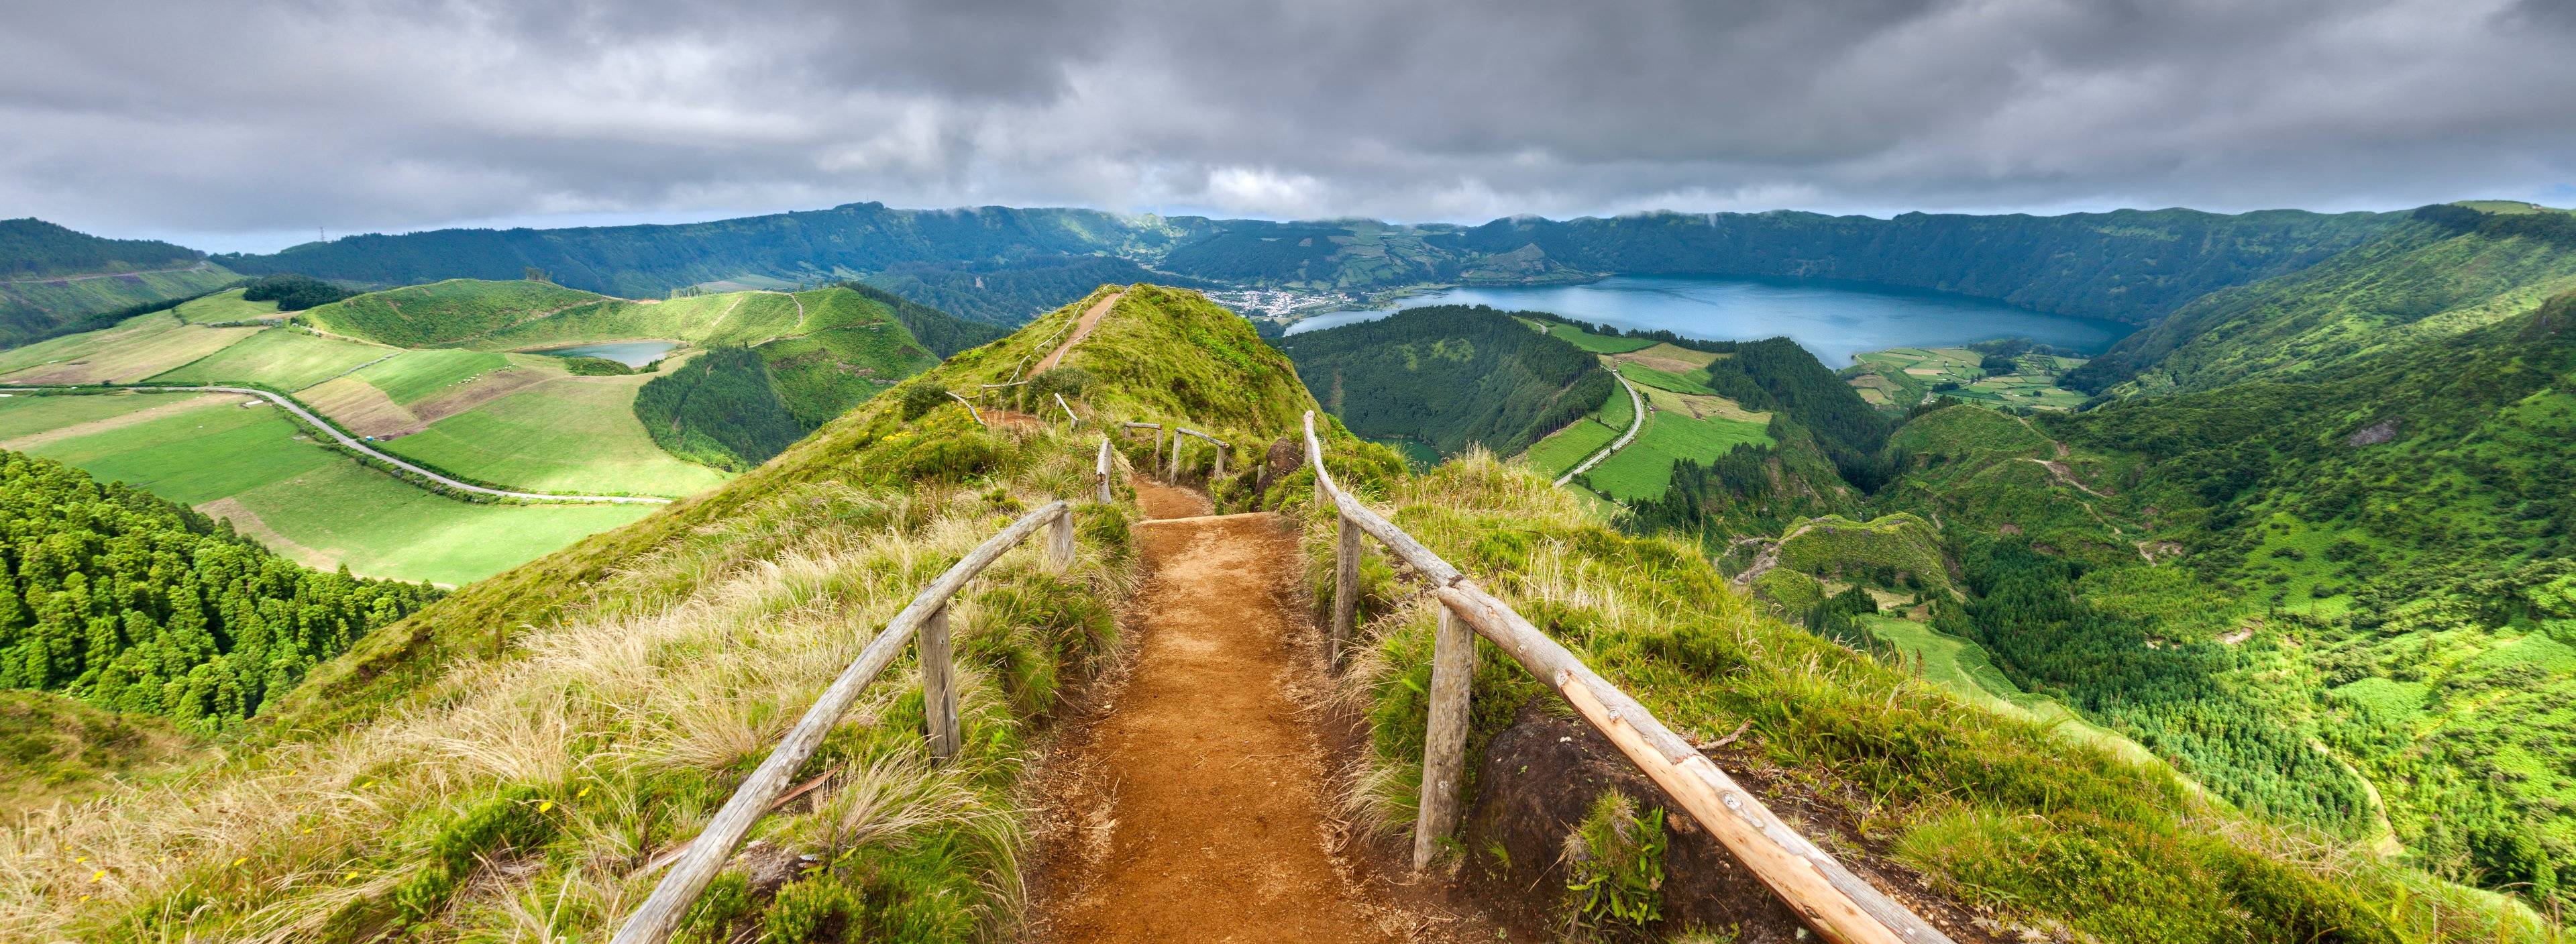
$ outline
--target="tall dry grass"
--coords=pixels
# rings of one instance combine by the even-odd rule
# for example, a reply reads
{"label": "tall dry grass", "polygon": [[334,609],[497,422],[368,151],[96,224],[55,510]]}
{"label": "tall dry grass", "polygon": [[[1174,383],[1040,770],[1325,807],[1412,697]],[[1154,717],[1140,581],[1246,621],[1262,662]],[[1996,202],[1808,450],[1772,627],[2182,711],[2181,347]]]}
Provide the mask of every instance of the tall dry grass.
{"label": "tall dry grass", "polygon": [[[1019,511],[1088,485],[1079,444],[1040,437],[1009,483],[985,489],[873,489],[832,482],[799,487],[630,562],[574,619],[513,633],[511,658],[459,661],[410,709],[310,740],[264,748],[144,789],[29,814],[0,835],[0,939],[303,941],[358,937],[399,924],[422,940],[554,940],[590,936],[622,915],[654,880],[638,869],[653,852],[694,834],[733,785],[869,639],[926,582]],[[966,671],[960,683],[975,749],[951,767],[929,767],[913,733],[920,715],[916,670],[903,662],[872,687],[818,762],[836,775],[811,812],[771,818],[758,834],[813,849],[836,862],[931,834],[968,839],[956,860],[988,899],[968,906],[998,913],[1016,906],[1020,814],[1007,800],[1029,724],[989,672]],[[1102,601],[1122,599],[1132,583],[1104,529],[1089,529],[1071,573],[1046,575],[1031,543],[1005,557],[951,608],[962,650],[1026,633],[981,603],[984,590],[1030,588]],[[513,839],[455,852],[481,821]]]}

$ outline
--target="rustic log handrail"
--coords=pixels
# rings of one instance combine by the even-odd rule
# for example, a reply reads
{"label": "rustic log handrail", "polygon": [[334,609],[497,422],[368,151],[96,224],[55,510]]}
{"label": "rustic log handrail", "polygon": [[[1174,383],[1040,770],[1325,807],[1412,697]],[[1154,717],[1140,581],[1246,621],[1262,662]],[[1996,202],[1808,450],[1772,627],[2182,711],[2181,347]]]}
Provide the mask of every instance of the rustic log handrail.
{"label": "rustic log handrail", "polygon": [[1056,393],[1052,396],[1068,418],[1069,427],[1079,426],[1080,420],[1060,393]]}
{"label": "rustic log handrail", "polygon": [[1224,471],[1224,461],[1229,444],[1206,433],[1184,427],[1175,426],[1174,470],[1177,475],[1178,461],[1178,436],[1186,435],[1203,440],[1216,448],[1212,478],[1222,478]]}
{"label": "rustic log handrail", "polygon": [[868,685],[893,663],[906,642],[918,637],[931,753],[938,761],[953,758],[961,744],[948,620],[950,599],[996,560],[1043,527],[1049,530],[1043,554],[1047,568],[1060,572],[1070,565],[1075,551],[1071,504],[1058,500],[1026,514],[969,552],[918,594],[859,653],[713,817],[614,937],[613,944],[658,944],[666,940],[753,827]]}
{"label": "rustic log handrail", "polygon": [[1335,506],[1338,525],[1331,645],[1336,664],[1350,637],[1355,612],[1360,534],[1372,535],[1422,576],[1441,605],[1435,644],[1423,777],[1413,854],[1415,868],[1427,866],[1438,841],[1454,830],[1458,820],[1476,634],[1485,637],[1557,692],[1821,936],[1839,944],[1951,944],[1948,936],[1856,875],[1778,818],[1763,803],[1635,701],[1522,616],[1338,486],[1327,473],[1311,410],[1305,416],[1305,445],[1319,499]]}

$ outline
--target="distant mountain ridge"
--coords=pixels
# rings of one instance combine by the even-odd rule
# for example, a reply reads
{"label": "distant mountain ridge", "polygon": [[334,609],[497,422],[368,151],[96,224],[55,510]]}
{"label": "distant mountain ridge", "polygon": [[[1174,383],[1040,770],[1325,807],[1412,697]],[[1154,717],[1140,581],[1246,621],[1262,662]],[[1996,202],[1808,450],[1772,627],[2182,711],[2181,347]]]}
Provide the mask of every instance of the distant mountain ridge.
{"label": "distant mountain ridge", "polygon": [[0,220],[0,347],[12,347],[50,336],[104,326],[126,316],[221,288],[237,280],[235,273],[207,263],[203,253],[162,241],[103,239],[33,218]]}
{"label": "distant mountain ridge", "polygon": [[[535,266],[566,286],[635,298],[744,274],[833,280],[858,277],[906,294],[929,288],[932,302],[976,319],[1009,325],[1077,297],[1089,287],[1041,273],[1129,279],[1138,267],[1166,280],[1365,294],[1424,284],[1518,284],[1578,281],[1612,273],[1822,278],[1953,292],[2050,312],[2145,324],[2210,291],[2301,270],[2406,220],[2405,213],[2320,214],[2289,209],[2230,215],[2175,209],[2052,216],[1907,214],[1890,219],[1791,212],[1690,214],[1666,212],[1560,221],[1515,217],[1472,226],[1356,220],[1285,222],[1117,214],[1085,209],[990,207],[911,211],[855,202],[838,207],[690,224],[507,230],[447,229],[399,235],[366,235],[292,247],[275,254],[215,256],[219,264],[250,274],[288,272],[388,286],[456,278],[509,279]],[[978,303],[965,298],[998,287],[1010,298]]]}

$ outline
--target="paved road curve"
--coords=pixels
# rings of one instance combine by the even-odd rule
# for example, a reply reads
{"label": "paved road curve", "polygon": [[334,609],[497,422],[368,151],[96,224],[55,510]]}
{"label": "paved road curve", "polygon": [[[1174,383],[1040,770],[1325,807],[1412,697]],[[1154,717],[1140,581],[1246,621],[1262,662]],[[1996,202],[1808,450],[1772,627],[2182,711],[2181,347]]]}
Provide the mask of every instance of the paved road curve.
{"label": "paved road curve", "polygon": [[1632,400],[1633,408],[1632,425],[1620,438],[1582,462],[1554,481],[1555,486],[1564,486],[1575,476],[1588,470],[1629,444],[1641,430],[1647,410],[1640,394],[1616,369],[1611,369],[1612,374],[1626,390]]}
{"label": "paved road curve", "polygon": [[48,390],[107,389],[146,392],[210,392],[258,396],[280,406],[344,446],[457,491],[535,501],[634,504],[669,504],[672,499],[638,496],[608,496],[534,493],[495,489],[459,481],[391,456],[347,435],[288,398],[268,391],[252,388],[225,386],[142,386],[88,387],[0,385],[0,390]]}

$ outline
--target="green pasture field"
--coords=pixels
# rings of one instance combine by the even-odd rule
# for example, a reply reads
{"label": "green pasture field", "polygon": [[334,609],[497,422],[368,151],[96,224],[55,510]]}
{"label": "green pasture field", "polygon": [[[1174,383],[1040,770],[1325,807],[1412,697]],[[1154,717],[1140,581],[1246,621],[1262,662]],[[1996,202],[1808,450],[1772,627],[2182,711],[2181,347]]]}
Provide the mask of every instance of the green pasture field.
{"label": "green pasture field", "polygon": [[[344,562],[363,575],[459,584],[488,576],[651,512],[650,506],[477,504],[440,496],[314,443],[310,430],[272,406],[218,405],[39,444],[25,451],[82,468],[101,481],[121,481],[183,504],[199,506],[232,498],[259,520],[235,525],[300,560],[328,567]],[[200,396],[192,393],[0,398],[0,429],[16,435],[66,427]]]}
{"label": "green pasture field", "polygon": [[1635,351],[1654,346],[1657,342],[1646,339],[1604,336],[1587,332],[1569,325],[1552,323],[1547,326],[1548,333],[1565,340],[1587,351],[1602,354],[1613,354]]}
{"label": "green pasture field", "polygon": [[[767,292],[739,292],[648,302],[614,300],[572,308],[464,342],[464,346],[482,350],[528,350],[591,342],[656,339],[703,345],[754,345],[820,328],[845,326],[874,320],[874,314],[860,315],[847,302],[865,300],[854,293],[808,292],[793,296]],[[825,299],[834,295],[845,300],[836,304]],[[800,301],[806,310],[800,318]]]}
{"label": "green pasture field", "polygon": [[1627,363],[1620,366],[1620,372],[1633,382],[1647,386],[1679,393],[1716,396],[1716,392],[1697,380],[1677,373],[1647,367],[1633,363]]}
{"label": "green pasture field", "polygon": [[251,302],[242,299],[245,289],[234,289],[188,301],[171,311],[183,323],[194,324],[276,318],[280,317],[276,301]]}
{"label": "green pasture field", "polygon": [[725,473],[676,458],[655,444],[633,412],[634,393],[651,375],[609,377],[564,377],[522,390],[435,423],[422,432],[383,443],[385,450],[473,479],[529,490],[685,497],[729,479]]}
{"label": "green pasture field", "polygon": [[457,279],[366,294],[306,310],[299,319],[329,333],[399,346],[420,347],[460,344],[552,312],[601,301],[604,296],[533,281],[482,281]]}
{"label": "green pasture field", "polygon": [[[1561,428],[1528,447],[1523,454],[1532,466],[1552,478],[1563,474],[1594,452],[1614,441],[1618,434],[1594,418],[1587,418]],[[1618,399],[1626,399],[1623,392]]]}
{"label": "green pasture field", "polygon": [[0,442],[19,437],[116,417],[146,409],[199,397],[204,394],[105,394],[66,396],[41,396],[23,393],[12,393],[0,397]]}
{"label": "green pasture field", "polygon": [[1670,484],[1672,466],[1684,457],[1704,462],[1733,449],[1738,444],[1768,445],[1772,442],[1765,424],[1715,418],[1695,419],[1670,412],[1656,412],[1647,418],[1646,426],[1637,439],[1586,473],[1594,488],[1613,500],[1634,501],[1659,497]]}
{"label": "green pasture field", "polygon": [[316,385],[360,366],[399,353],[392,348],[318,336],[286,327],[270,328],[208,356],[151,378],[152,382],[201,384],[250,383],[291,392]]}
{"label": "green pasture field", "polygon": [[447,388],[509,365],[509,358],[495,353],[454,349],[418,349],[406,351],[355,371],[354,376],[383,392],[395,403],[407,405],[429,398]]}
{"label": "green pasture field", "polygon": [[423,490],[345,458],[295,477],[240,494],[237,500],[275,531],[361,574],[460,585],[487,577],[568,546],[586,536],[630,523],[657,510],[644,505],[478,504],[453,499]]}
{"label": "green pasture field", "polygon": [[110,328],[56,338],[0,354],[0,369],[12,383],[55,383],[133,382],[202,359],[259,333],[260,328],[206,328],[184,325],[172,314],[166,312],[137,316]]}

